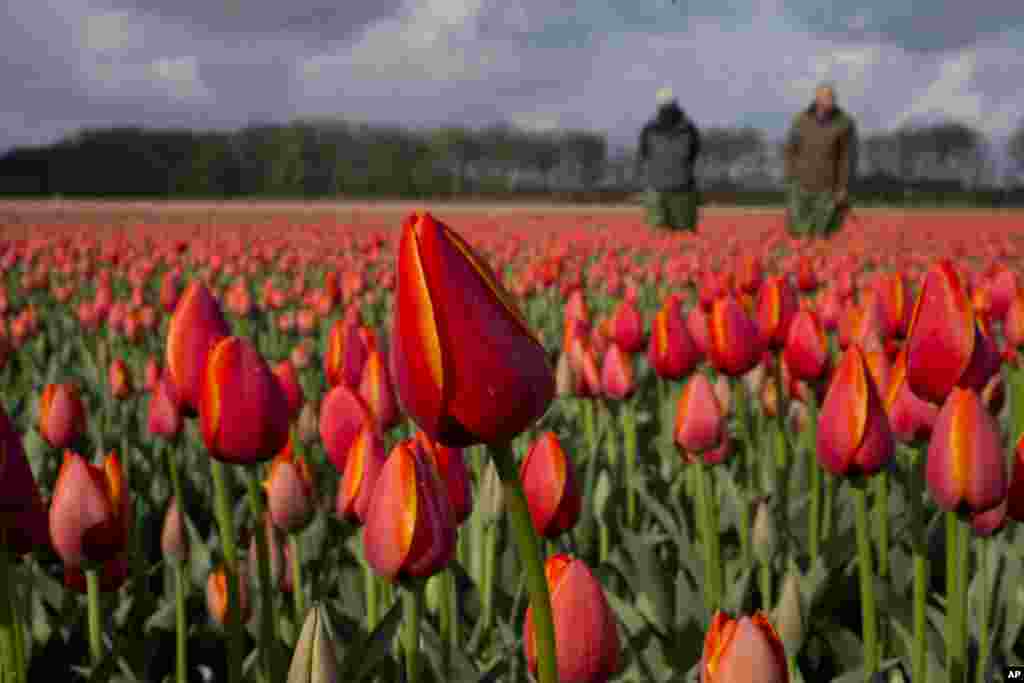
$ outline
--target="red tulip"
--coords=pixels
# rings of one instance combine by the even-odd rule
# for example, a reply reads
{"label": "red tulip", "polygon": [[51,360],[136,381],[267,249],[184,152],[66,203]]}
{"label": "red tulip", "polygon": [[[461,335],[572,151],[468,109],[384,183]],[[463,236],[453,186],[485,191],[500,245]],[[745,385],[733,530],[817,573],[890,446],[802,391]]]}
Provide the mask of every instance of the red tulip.
{"label": "red tulip", "polygon": [[770,277],[758,291],[757,306],[757,326],[761,336],[761,342],[764,348],[781,349],[787,341],[790,326],[799,308],[798,296],[787,279],[782,277]]}
{"label": "red tulip", "polygon": [[267,506],[273,525],[286,534],[300,531],[309,523],[316,509],[316,489],[311,470],[305,459],[300,455],[294,455],[292,439],[289,439],[287,447],[271,461],[264,485],[267,497]]}
{"label": "red tulip", "polygon": [[623,400],[632,395],[636,388],[632,360],[617,343],[613,343],[605,354],[601,371],[601,377],[602,393],[607,397],[618,400]]}
{"label": "red tulip", "polygon": [[643,321],[634,303],[630,301],[623,301],[616,309],[611,319],[612,337],[614,341],[621,349],[627,353],[637,352],[643,348]]}
{"label": "red tulip", "polygon": [[719,610],[715,615],[706,635],[700,666],[700,683],[788,683],[789,675],[785,648],[780,637],[766,615],[760,612],[752,616],[733,619]]}
{"label": "red tulip", "polygon": [[1014,349],[1024,346],[1024,289],[1018,289],[1009,303],[1003,325],[1003,329],[1008,345]]}
{"label": "red tulip", "polygon": [[708,327],[708,317],[704,309],[700,306],[695,306],[686,317],[686,326],[691,337],[701,356],[708,355],[710,348],[710,335]]}
{"label": "red tulip", "polygon": [[426,213],[410,216],[404,223],[398,258],[398,278],[392,338],[395,351],[395,384],[402,407],[432,439],[453,447],[464,447],[478,443],[506,443],[542,416],[554,396],[554,377],[544,347],[528,327],[512,299],[493,272],[461,237]]}
{"label": "red tulip", "polygon": [[990,537],[1002,530],[1005,526],[1007,521],[1007,501],[1005,498],[999,505],[985,512],[974,514],[970,516],[970,524],[975,535],[981,537]]}
{"label": "red tulip", "polygon": [[339,473],[344,472],[348,455],[354,441],[362,428],[366,425],[375,425],[373,415],[363,400],[343,383],[335,386],[324,398],[319,418],[319,432],[329,459]]}
{"label": "red tulip", "polygon": [[41,436],[55,449],[67,448],[84,433],[86,426],[85,408],[80,397],[78,387],[73,384],[47,384],[40,399],[38,429]]}
{"label": "red tulip", "polygon": [[[227,577],[224,566],[220,566],[211,572],[208,578],[206,589],[206,599],[208,612],[213,620],[219,624],[223,625],[227,622],[229,615],[229,596],[227,584]],[[238,581],[239,591],[239,607],[240,621],[244,624],[248,622],[251,616],[251,609],[249,601],[247,573],[244,563],[239,563]]]}
{"label": "red tulip", "polygon": [[210,352],[206,369],[206,377],[200,397],[200,424],[204,442],[211,457],[226,462],[240,464],[254,463],[271,459],[287,445],[289,436],[289,410],[288,401],[280,383],[260,354],[250,342],[238,337],[225,337]]}
{"label": "red tulip", "polygon": [[683,452],[684,460],[690,461],[706,452],[718,448],[723,440],[724,425],[723,412],[710,382],[704,374],[698,373],[692,376],[684,387],[678,401],[675,422],[674,440]]}
{"label": "red tulip", "polygon": [[671,295],[666,300],[662,308],[652,322],[652,328],[648,348],[648,362],[657,374],[664,379],[679,379],[690,373],[700,361],[701,354],[689,333],[681,315],[678,295]]}
{"label": "red tulip", "polygon": [[716,370],[734,377],[742,375],[752,369],[760,361],[763,349],[757,324],[748,315],[731,295],[714,301],[708,321],[709,343],[709,357]]}
{"label": "red tulip", "polygon": [[885,402],[887,415],[894,435],[898,440],[909,443],[926,439],[930,436],[939,408],[915,396],[906,381],[906,349],[900,352],[892,369]]}
{"label": "red tulip", "polygon": [[531,446],[520,467],[520,476],[532,520],[537,533],[546,538],[554,538],[574,527],[582,511],[582,498],[576,478],[574,466],[553,432],[545,432]]}
{"label": "red tulip", "polygon": [[373,426],[367,423],[360,430],[353,441],[345,460],[342,476],[339,480],[336,501],[336,515],[351,522],[365,523],[371,495],[380,472],[387,458],[382,438]]}
{"label": "red tulip", "polygon": [[177,303],[168,325],[166,348],[166,368],[175,387],[175,392],[184,415],[193,417],[197,412],[209,354],[218,341],[230,335],[230,329],[216,300],[201,282],[193,281],[187,288]]}
{"label": "red tulip", "polygon": [[289,409],[289,421],[296,420],[301,410],[304,399],[303,391],[294,367],[290,361],[286,359],[275,366],[273,372],[277,379],[286,398]]}
{"label": "red tulip", "polygon": [[66,451],[59,471],[49,512],[49,528],[53,547],[67,568],[79,568],[84,562],[103,563],[114,558],[125,550],[132,521],[132,507],[117,454],[112,452],[105,458],[102,468],[88,462],[78,454]]}
{"label": "red tulip", "polygon": [[0,548],[0,552],[10,550],[18,556],[49,544],[46,512],[35,480],[23,449],[20,437],[4,411],[0,408],[0,528],[6,548]]}
{"label": "red tulip", "polygon": [[398,444],[388,457],[373,488],[363,531],[363,543],[366,560],[375,572],[392,582],[405,577],[428,577],[442,570],[453,557],[456,538],[456,525],[452,515],[452,508],[442,481],[424,449],[413,439]]}
{"label": "red tulip", "polygon": [[964,514],[975,514],[987,511],[999,505],[1007,496],[1007,480],[998,427],[993,417],[985,410],[977,393],[969,389],[954,388],[937,416],[928,450],[926,469],[926,477],[929,489],[940,508]]}
{"label": "red tulip", "polygon": [[359,386],[359,394],[364,400],[376,420],[380,431],[385,432],[399,422],[400,416],[387,367],[383,361],[383,355],[375,348],[370,354],[363,368],[363,373]]}
{"label": "red tulip", "polygon": [[361,326],[352,316],[335,321],[329,332],[324,358],[324,370],[329,385],[333,387],[343,383],[354,389],[358,386],[369,350],[366,335],[361,333]]}
{"label": "red tulip", "polygon": [[784,363],[795,379],[809,382],[819,380],[826,376],[830,363],[830,358],[827,339],[824,329],[816,313],[810,310],[801,310],[793,317],[783,352]]}
{"label": "red tulip", "polygon": [[183,420],[176,396],[174,395],[175,387],[165,372],[158,382],[149,400],[148,407],[148,428],[149,432],[169,440],[177,436],[181,429]]}
{"label": "red tulip", "polygon": [[[583,561],[564,554],[549,557],[544,568],[551,598],[551,609],[555,632],[558,678],[563,683],[606,683],[619,669],[620,642],[615,618],[600,584]],[[526,659],[531,672],[536,676],[537,668],[536,649],[532,610],[529,606],[526,611],[523,640]]]}
{"label": "red tulip", "polygon": [[456,526],[460,525],[468,518],[472,508],[472,491],[470,485],[470,476],[463,457],[462,449],[446,447],[441,444],[432,442],[425,432],[418,431],[414,437],[421,447],[431,458],[447,494],[452,507],[453,516]]}
{"label": "red tulip", "polygon": [[833,376],[819,416],[817,439],[817,456],[823,467],[836,476],[874,475],[892,459],[894,448],[893,438],[879,393],[860,348],[855,343],[847,350]]}
{"label": "red tulip", "polygon": [[147,392],[153,392],[160,380],[163,373],[156,359],[152,357],[147,362],[144,373],[145,375],[145,382],[144,387]]}
{"label": "red tulip", "polygon": [[570,364],[573,373],[574,385],[574,393],[581,397],[592,397],[601,395],[601,376],[594,353],[587,340],[581,337],[574,337],[568,352]]}
{"label": "red tulip", "polygon": [[111,394],[114,398],[121,399],[127,398],[132,393],[132,386],[128,367],[123,359],[117,358],[110,364],[108,375],[108,380],[111,390]]}
{"label": "red tulip", "polygon": [[912,303],[909,284],[905,275],[901,272],[895,272],[881,279],[876,289],[876,293],[880,302],[884,315],[884,333],[891,338],[903,338],[906,334],[912,309],[911,304]]}
{"label": "red tulip", "polygon": [[184,562],[188,556],[190,543],[181,509],[176,498],[172,496],[168,504],[161,533],[161,551],[164,557],[180,563]]}

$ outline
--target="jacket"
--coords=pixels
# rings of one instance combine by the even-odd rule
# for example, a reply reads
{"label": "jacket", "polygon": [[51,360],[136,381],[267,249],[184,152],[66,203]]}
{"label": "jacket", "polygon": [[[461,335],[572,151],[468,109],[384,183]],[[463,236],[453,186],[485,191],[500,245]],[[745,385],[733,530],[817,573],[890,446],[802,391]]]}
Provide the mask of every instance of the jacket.
{"label": "jacket", "polygon": [[666,191],[689,190],[695,188],[694,167],[700,151],[700,135],[695,125],[674,102],[659,108],[657,116],[644,126],[640,134],[637,164],[645,166],[647,186],[655,191]]}
{"label": "jacket", "polygon": [[847,192],[856,167],[857,134],[853,119],[838,107],[834,108],[827,119],[819,122],[813,104],[795,117],[784,146],[785,173],[788,180],[808,191],[817,192]]}

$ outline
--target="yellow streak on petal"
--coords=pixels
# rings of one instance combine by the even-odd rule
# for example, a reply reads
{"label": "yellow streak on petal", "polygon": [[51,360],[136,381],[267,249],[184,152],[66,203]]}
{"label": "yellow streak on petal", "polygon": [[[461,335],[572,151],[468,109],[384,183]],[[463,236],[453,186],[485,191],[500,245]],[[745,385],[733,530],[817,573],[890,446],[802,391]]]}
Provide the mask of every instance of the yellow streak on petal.
{"label": "yellow streak on petal", "polygon": [[955,483],[957,493],[959,498],[966,491],[969,465],[969,461],[973,455],[971,451],[972,436],[977,428],[974,418],[975,414],[971,409],[970,395],[965,391],[954,388],[954,393],[951,397],[954,402],[950,424],[949,446],[950,450],[949,473],[950,480]]}
{"label": "yellow streak on petal", "polygon": [[431,378],[439,392],[443,389],[444,368],[442,352],[433,305],[419,250],[419,239],[416,230],[410,230],[402,243],[402,248],[406,250],[409,270],[406,271],[413,280],[411,284],[414,298],[418,299],[415,323],[418,329],[417,339],[422,343]]}
{"label": "yellow streak on petal", "polygon": [[401,449],[393,455],[398,456],[400,469],[399,480],[399,510],[400,518],[398,526],[399,537],[398,541],[403,559],[411,548],[414,538],[417,521],[418,503],[418,480],[414,455],[408,449]]}

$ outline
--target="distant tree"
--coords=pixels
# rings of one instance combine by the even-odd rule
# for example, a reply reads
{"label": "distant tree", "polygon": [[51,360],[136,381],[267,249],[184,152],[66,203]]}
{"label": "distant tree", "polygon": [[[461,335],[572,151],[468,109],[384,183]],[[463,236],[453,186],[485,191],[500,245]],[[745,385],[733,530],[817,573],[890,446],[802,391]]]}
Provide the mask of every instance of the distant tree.
{"label": "distant tree", "polygon": [[701,132],[701,152],[698,162],[698,174],[713,182],[719,182],[733,180],[735,176],[753,175],[764,171],[767,146],[762,132],[751,127],[738,128],[720,127],[711,127]]}

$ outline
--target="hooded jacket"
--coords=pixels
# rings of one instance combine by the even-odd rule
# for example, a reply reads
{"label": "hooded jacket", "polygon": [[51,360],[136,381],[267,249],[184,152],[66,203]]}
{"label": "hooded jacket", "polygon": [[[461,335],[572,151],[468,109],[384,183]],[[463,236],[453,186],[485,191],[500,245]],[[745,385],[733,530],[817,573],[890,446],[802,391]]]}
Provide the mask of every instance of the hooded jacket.
{"label": "hooded jacket", "polygon": [[856,166],[857,137],[853,120],[844,111],[837,107],[823,121],[819,121],[813,104],[797,115],[791,127],[784,149],[784,156],[786,177],[804,190],[816,192],[833,192],[847,191]]}
{"label": "hooded jacket", "polygon": [[643,127],[640,136],[637,162],[645,166],[647,186],[656,191],[692,190],[695,186],[694,167],[700,151],[700,137],[697,128],[676,103],[672,102],[659,108],[656,116]]}

